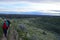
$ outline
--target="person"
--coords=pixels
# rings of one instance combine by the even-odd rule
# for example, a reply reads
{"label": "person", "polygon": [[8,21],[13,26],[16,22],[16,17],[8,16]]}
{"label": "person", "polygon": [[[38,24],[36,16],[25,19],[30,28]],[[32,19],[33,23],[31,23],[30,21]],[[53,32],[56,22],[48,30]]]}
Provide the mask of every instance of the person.
{"label": "person", "polygon": [[8,20],[4,20],[3,26],[2,29],[3,27],[3,32],[5,36],[6,38],[7,36],[7,31],[10,25],[10,21]]}

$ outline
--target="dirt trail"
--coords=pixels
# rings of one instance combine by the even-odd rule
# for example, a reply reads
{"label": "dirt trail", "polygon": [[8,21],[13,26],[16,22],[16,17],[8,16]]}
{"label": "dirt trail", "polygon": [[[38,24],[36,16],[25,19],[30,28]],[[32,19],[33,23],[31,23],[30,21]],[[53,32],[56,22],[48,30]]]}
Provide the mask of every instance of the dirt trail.
{"label": "dirt trail", "polygon": [[[9,39],[8,40],[16,40],[14,38],[13,27],[11,27],[9,35]],[[7,40],[7,38],[3,35],[2,40]]]}
{"label": "dirt trail", "polygon": [[18,35],[15,29],[13,28],[15,27],[11,27],[9,36],[9,40],[17,40],[18,39]]}
{"label": "dirt trail", "polygon": [[6,38],[3,34],[2,40],[18,40],[18,35],[15,29],[13,28],[15,27],[10,27],[10,32],[7,37],[9,38]]}
{"label": "dirt trail", "polygon": [[13,34],[14,29],[15,28],[11,27],[9,36],[9,40],[15,40],[14,37],[14,32]]}
{"label": "dirt trail", "polygon": [[4,35],[4,33],[2,39],[3,40],[7,40],[7,39]]}

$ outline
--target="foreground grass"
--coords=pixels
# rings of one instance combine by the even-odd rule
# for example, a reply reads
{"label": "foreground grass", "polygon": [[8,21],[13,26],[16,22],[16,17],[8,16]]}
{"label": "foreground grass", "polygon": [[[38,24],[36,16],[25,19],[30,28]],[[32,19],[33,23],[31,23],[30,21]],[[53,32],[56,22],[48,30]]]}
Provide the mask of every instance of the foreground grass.
{"label": "foreground grass", "polygon": [[[26,35],[26,32],[23,32],[22,30],[19,30],[19,28],[17,29],[17,31],[19,35],[19,38],[21,38],[23,36],[23,38],[22,38],[23,40],[57,40],[57,39],[54,33],[50,32],[48,30],[43,30],[43,29],[37,27],[37,25],[34,23],[35,24],[31,23],[31,21],[30,20],[33,20],[31,19],[29,20],[29,19],[18,19],[16,20],[16,24],[24,24],[26,28],[28,33],[27,33],[27,36],[25,36]],[[18,25],[17,26],[16,28],[18,27]],[[45,33],[43,33],[44,31]],[[36,25],[34,26],[34,25]],[[34,19],[34,18],[33,18]],[[43,26],[42,26],[43,27]]]}
{"label": "foreground grass", "polygon": [[3,22],[1,18],[0,21],[0,40],[1,40],[3,34],[2,23]]}
{"label": "foreground grass", "polygon": [[[57,20],[59,19],[56,19],[55,21],[54,21],[53,17],[52,19],[48,18],[50,19],[44,18],[46,19],[42,18],[22,18],[20,19],[10,19],[12,20],[11,24],[12,28],[13,26],[14,28],[18,33],[19,39],[26,40],[57,40],[57,38],[54,32],[58,32],[56,31],[59,30],[60,27],[59,27],[57,23],[57,25],[54,25],[55,22],[56,21],[58,23]],[[18,23],[19,24],[24,24],[27,31],[27,33],[19,29]],[[0,36],[2,36],[2,27],[0,30],[1,32],[0,31]],[[57,26],[58,26],[57,28],[56,26]],[[1,20],[1,22],[2,22],[2,21]],[[51,23],[51,21],[52,21],[52,22]],[[1,24],[0,23],[0,25],[1,25]],[[9,31],[9,33],[10,33],[10,32]]]}

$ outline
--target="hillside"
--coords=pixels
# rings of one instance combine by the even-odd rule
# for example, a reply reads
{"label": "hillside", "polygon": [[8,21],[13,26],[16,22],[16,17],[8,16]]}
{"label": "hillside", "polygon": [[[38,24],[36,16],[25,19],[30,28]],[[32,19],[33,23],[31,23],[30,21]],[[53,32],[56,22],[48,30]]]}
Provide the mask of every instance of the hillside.
{"label": "hillside", "polygon": [[[56,16],[39,16],[39,17],[27,17],[27,18],[13,18],[13,19],[11,19],[9,18],[11,22],[11,27],[10,27],[9,35],[8,35],[8,40],[10,40],[12,38],[12,36],[14,37],[14,35],[12,35],[12,34],[15,34],[17,32],[18,33],[18,40],[60,40],[60,35],[59,34],[60,34],[60,17],[56,17]],[[19,26],[21,23],[22,25],[26,26],[22,29]],[[13,32],[12,34],[10,33],[10,31],[12,31]],[[14,33],[13,28],[16,32]],[[1,18],[0,20],[2,22]],[[12,36],[10,36],[11,34]],[[15,36],[16,37],[16,35]],[[2,33],[1,34],[2,34]],[[2,35],[1,35],[2,36]],[[13,40],[13,39],[12,40]]]}

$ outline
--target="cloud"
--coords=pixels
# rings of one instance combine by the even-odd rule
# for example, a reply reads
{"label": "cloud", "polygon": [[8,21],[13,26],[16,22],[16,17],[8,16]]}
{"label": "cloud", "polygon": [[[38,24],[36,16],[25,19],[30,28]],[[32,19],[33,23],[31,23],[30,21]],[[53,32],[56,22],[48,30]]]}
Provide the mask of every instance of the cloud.
{"label": "cloud", "polygon": [[0,9],[16,9],[19,8],[17,9],[28,7],[31,5],[29,3],[19,2],[0,2]]}
{"label": "cloud", "polygon": [[60,10],[60,3],[38,3],[26,2],[0,2],[0,11],[13,11],[22,12],[20,11],[24,12],[33,11],[37,11],[47,13],[60,13],[60,12],[52,11],[53,10]]}
{"label": "cloud", "polygon": [[[56,15],[60,16],[60,2],[59,4],[60,1],[58,0],[0,0],[0,11],[8,11],[21,12],[25,12],[36,11],[45,13],[47,15]],[[7,1],[8,1],[8,2],[7,3]],[[57,3],[56,4],[56,2],[57,2]]]}
{"label": "cloud", "polygon": [[50,10],[56,12],[60,12],[60,10]]}
{"label": "cloud", "polygon": [[13,1],[23,1],[34,2],[38,2],[36,3],[41,2],[60,2],[60,0],[0,0],[1,1],[10,1],[8,2]]}

